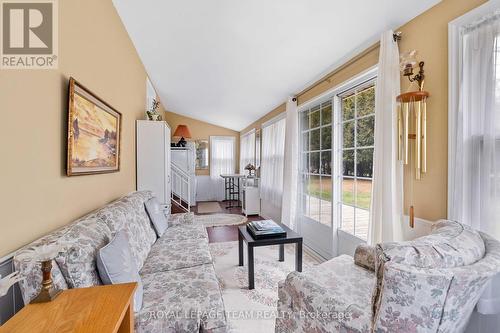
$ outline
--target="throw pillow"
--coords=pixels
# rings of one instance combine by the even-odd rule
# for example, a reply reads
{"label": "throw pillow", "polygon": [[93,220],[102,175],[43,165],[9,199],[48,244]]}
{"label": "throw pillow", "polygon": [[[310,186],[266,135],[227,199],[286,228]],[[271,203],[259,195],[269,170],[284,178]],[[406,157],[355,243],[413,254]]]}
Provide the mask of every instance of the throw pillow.
{"label": "throw pillow", "polygon": [[160,237],[164,234],[165,231],[168,227],[168,221],[163,211],[160,203],[156,197],[149,199],[145,204],[146,210],[148,214],[156,232],[157,236]]}
{"label": "throw pillow", "polygon": [[111,241],[105,246],[100,249],[96,259],[97,267],[102,281],[105,285],[133,282],[137,282],[138,286],[135,292],[134,299],[134,311],[137,312],[142,308],[143,292],[143,285],[136,266],[131,254],[127,234],[123,231],[119,231]]}

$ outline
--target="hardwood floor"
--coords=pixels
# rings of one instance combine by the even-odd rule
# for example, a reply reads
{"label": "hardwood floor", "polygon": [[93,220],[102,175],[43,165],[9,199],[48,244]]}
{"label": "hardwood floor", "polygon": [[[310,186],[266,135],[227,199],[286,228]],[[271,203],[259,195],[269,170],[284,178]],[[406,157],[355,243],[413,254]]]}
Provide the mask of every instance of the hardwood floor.
{"label": "hardwood floor", "polygon": [[[238,241],[238,226],[229,226],[207,227],[208,234],[210,243],[221,242],[234,241]],[[219,202],[220,206],[225,211],[221,213],[232,214],[243,215],[241,207],[235,208],[225,208],[230,202]],[[255,215],[256,216],[248,216],[248,221],[263,220],[263,218],[259,216]],[[184,212],[178,207],[174,205],[172,207],[172,213],[179,213]],[[197,210],[197,206],[193,206],[191,211],[198,215],[207,215],[205,214],[198,214]]]}

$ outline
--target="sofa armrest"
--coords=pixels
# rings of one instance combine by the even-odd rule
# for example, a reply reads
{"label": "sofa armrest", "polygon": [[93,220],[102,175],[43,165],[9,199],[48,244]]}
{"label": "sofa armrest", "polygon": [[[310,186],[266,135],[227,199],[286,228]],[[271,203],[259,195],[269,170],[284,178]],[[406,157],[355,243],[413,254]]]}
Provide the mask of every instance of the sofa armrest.
{"label": "sofa armrest", "polygon": [[[279,294],[278,306],[279,316],[288,320],[296,321],[296,322],[313,324],[315,329],[322,332],[335,331],[340,331],[342,327],[350,326],[350,321],[356,321],[362,316],[363,312],[356,303],[349,299],[348,295],[341,296],[341,290],[336,290],[321,284],[313,280],[309,277],[297,272],[290,273],[285,281],[279,284],[278,296]],[[368,322],[369,316],[366,321]]]}
{"label": "sofa armrest", "polygon": [[374,330],[377,332],[390,332],[401,323],[408,323],[413,326],[414,332],[437,332],[443,316],[443,309],[453,277],[453,273],[444,269],[435,269],[419,268],[396,263],[388,262],[384,267],[383,280],[381,294],[376,312],[373,319]]}
{"label": "sofa armrest", "polygon": [[[292,322],[305,324],[300,331],[337,332],[341,331],[364,332],[369,331],[371,320],[371,310],[370,306],[371,294],[374,284],[374,273],[354,264],[352,256],[341,255],[317,266],[312,267],[303,273],[291,272],[283,283],[280,283],[278,294],[279,298],[278,309],[283,318],[289,318],[280,323],[289,328],[287,322]],[[290,332],[290,330],[282,330],[282,332]]]}
{"label": "sofa armrest", "polygon": [[194,213],[190,212],[188,213],[183,213],[171,214],[169,217],[168,222],[168,226],[171,227],[186,224],[192,224],[194,221]]}
{"label": "sofa armrest", "polygon": [[356,248],[354,256],[354,260],[355,264],[359,266],[367,269],[373,271],[375,271],[375,263],[376,251],[374,246],[372,246],[365,244],[361,244]]}

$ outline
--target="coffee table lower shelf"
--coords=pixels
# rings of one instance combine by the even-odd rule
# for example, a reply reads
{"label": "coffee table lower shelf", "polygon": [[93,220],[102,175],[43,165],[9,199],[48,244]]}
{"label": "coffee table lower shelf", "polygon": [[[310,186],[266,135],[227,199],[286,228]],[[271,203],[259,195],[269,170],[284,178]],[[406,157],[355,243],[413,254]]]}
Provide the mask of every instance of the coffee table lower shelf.
{"label": "coffee table lower shelf", "polygon": [[244,258],[243,254],[244,248],[243,242],[247,242],[248,262],[248,276],[249,288],[250,290],[255,288],[254,275],[255,274],[254,270],[255,266],[254,259],[254,247],[266,246],[279,245],[278,261],[284,262],[284,244],[291,244],[295,243],[295,270],[302,273],[302,249],[303,241],[302,237],[284,225],[277,223],[286,231],[287,235],[283,237],[260,239],[254,239],[247,230],[246,226],[240,226],[238,229],[239,255],[239,266],[244,266]]}

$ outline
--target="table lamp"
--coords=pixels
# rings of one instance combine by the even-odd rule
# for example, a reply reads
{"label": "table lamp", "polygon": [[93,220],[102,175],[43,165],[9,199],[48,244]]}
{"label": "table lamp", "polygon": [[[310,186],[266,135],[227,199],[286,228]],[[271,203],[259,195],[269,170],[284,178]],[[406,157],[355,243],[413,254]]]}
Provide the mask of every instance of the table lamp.
{"label": "table lamp", "polygon": [[48,302],[54,300],[62,291],[54,286],[51,273],[52,267],[52,262],[60,252],[64,251],[63,247],[54,243],[47,243],[35,248],[29,248],[23,253],[17,256],[17,259],[32,264],[40,264],[42,272],[42,287],[39,293],[30,303],[39,303]]}
{"label": "table lamp", "polygon": [[187,125],[178,125],[173,135],[175,137],[181,137],[181,138],[177,144],[178,147],[185,147],[187,142],[186,142],[185,138],[191,138],[191,134]]}

